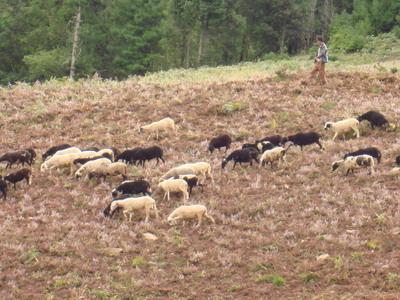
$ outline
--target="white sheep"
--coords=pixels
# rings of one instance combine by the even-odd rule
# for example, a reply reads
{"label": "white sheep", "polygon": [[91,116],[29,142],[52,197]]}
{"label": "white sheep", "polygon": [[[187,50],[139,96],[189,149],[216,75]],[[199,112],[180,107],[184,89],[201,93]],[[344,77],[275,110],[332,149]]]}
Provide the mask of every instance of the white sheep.
{"label": "white sheep", "polygon": [[83,151],[77,147],[68,147],[70,148],[63,149],[56,152],[53,156],[57,155],[61,155],[77,153],[81,153]]}
{"label": "white sheep", "polygon": [[160,182],[164,180],[182,175],[190,174],[194,174],[195,172],[195,170],[193,168],[187,167],[183,165],[184,166],[181,166],[175,167],[171,169],[162,176],[161,177],[159,181]]}
{"label": "white sheep", "polygon": [[[189,174],[201,175],[203,180],[200,180],[200,183],[203,184],[207,178],[210,178],[213,184],[215,182],[211,173],[212,169],[210,164],[206,162],[198,162],[196,163],[189,163],[179,166],[182,168],[188,168],[193,169],[194,172],[188,173]],[[179,175],[183,175],[185,174],[181,174]]]}
{"label": "white sheep", "polygon": [[107,158],[100,158],[98,159],[89,161],[81,166],[75,173],[75,178],[79,178],[83,176],[82,175],[88,174],[91,172],[95,172],[99,169],[106,168],[111,164],[111,161]]}
{"label": "white sheep", "polygon": [[42,164],[40,168],[41,172],[42,172],[56,168],[65,167],[69,166],[70,168],[70,174],[72,174],[73,170],[73,162],[75,159],[82,158],[90,158],[95,156],[98,154],[94,151],[83,151],[85,152],[67,154],[61,155],[55,155],[51,157],[44,162]]}
{"label": "white sheep", "polygon": [[168,201],[170,200],[170,192],[178,192],[182,193],[183,197],[183,202],[186,202],[187,199],[189,199],[188,186],[187,182],[185,180],[181,179],[169,179],[164,181],[160,182],[158,186],[164,191],[164,195],[163,200],[164,200],[166,196]]}
{"label": "white sheep", "polygon": [[[162,131],[172,131],[176,133],[176,128],[174,120],[170,118],[165,118],[161,120],[141,127],[140,126],[139,133],[146,132],[152,133],[156,132],[156,137],[158,140],[159,136],[159,132]],[[148,140],[150,138],[149,134]]]}
{"label": "white sheep", "polygon": [[133,211],[140,210],[144,209],[146,216],[145,221],[147,224],[149,217],[150,213],[150,209],[154,209],[157,220],[159,218],[155,200],[149,196],[144,196],[142,197],[133,198],[128,198],[121,200],[116,200],[111,203],[110,212],[111,215],[118,207],[122,207],[125,218],[129,215],[129,222],[132,219]]}
{"label": "white sheep", "polygon": [[343,134],[343,137],[346,132],[353,130],[357,138],[361,137],[360,136],[359,129],[358,130],[359,121],[355,118],[349,118],[347,119],[336,122],[326,122],[324,128],[326,130],[331,129],[335,132],[334,133],[333,139],[334,141],[338,134]]}
{"label": "white sheep", "polygon": [[280,160],[285,161],[285,156],[287,149],[286,149],[282,147],[276,147],[272,149],[264,151],[265,152],[261,155],[260,162],[260,167],[265,165],[267,162],[267,164],[270,163],[272,169],[273,162],[278,161],[278,166],[279,164]]}
{"label": "white sheep", "polygon": [[116,163],[107,164],[109,165],[100,166],[93,171],[89,172],[88,176],[90,180],[92,177],[104,178],[105,181],[106,176],[115,176],[122,175],[123,180],[127,179],[127,166],[125,163],[121,162],[114,162]]}
{"label": "white sheep", "polygon": [[346,172],[346,177],[350,172],[354,173],[354,170],[358,168],[365,167],[369,167],[369,174],[373,174],[374,172],[374,167],[375,165],[373,157],[369,155],[360,155],[358,156],[350,156],[345,159],[339,160],[332,163],[332,172],[334,172],[340,168],[338,167],[343,167]]}
{"label": "white sheep", "polygon": [[167,220],[170,225],[172,225],[176,223],[176,221],[181,219],[184,220],[197,218],[198,219],[198,223],[196,227],[198,227],[202,224],[202,220],[203,216],[204,216],[209,219],[212,223],[215,223],[215,221],[207,212],[207,208],[203,205],[187,205],[189,206],[184,205],[177,208],[170,214]]}

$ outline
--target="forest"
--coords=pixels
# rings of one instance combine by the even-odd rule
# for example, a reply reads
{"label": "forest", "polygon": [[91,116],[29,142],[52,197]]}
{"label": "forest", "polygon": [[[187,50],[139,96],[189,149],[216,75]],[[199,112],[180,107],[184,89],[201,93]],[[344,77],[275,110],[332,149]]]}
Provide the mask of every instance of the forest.
{"label": "forest", "polygon": [[280,57],[313,51],[315,34],[320,34],[327,40],[330,52],[352,53],[362,50],[368,37],[390,32],[400,39],[400,0],[190,0],[0,0],[0,85],[20,81],[31,82],[69,76],[73,65],[73,77],[78,78],[90,76],[96,73],[103,78],[123,79],[131,75],[142,75],[148,72],[178,68],[227,65],[248,61],[257,61],[273,55]]}

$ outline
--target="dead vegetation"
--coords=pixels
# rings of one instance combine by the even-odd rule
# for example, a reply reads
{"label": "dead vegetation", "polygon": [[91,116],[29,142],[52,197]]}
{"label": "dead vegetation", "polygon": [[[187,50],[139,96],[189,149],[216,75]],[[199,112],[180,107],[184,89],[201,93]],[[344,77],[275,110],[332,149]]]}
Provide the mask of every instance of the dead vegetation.
{"label": "dead vegetation", "polygon": [[[61,84],[56,82],[31,86],[23,85],[0,89],[0,127],[1,135],[0,153],[31,147],[41,153],[50,146],[61,143],[68,143],[79,146],[115,146],[122,149],[159,143],[164,148],[166,163],[157,167],[151,162],[145,169],[129,168],[130,177],[143,176],[155,186],[160,176],[171,167],[187,162],[210,161],[214,170],[215,186],[208,184],[203,193],[196,189],[188,203],[204,203],[216,221],[215,225],[208,223],[196,230],[192,225],[171,227],[165,222],[169,213],[182,203],[173,199],[169,202],[156,198],[161,218],[145,224],[139,214],[131,224],[121,217],[110,220],[103,217],[101,211],[109,203],[111,188],[117,184],[117,180],[99,184],[78,182],[64,173],[39,173],[40,158],[33,167],[33,185],[9,192],[8,201],[0,203],[0,231],[2,238],[0,245],[0,299],[82,298],[103,299],[339,299],[384,299],[396,299],[400,292],[400,215],[399,204],[400,194],[398,177],[384,175],[392,167],[395,155],[400,153],[399,132],[373,131],[363,123],[360,139],[330,141],[323,131],[324,121],[349,117],[377,108],[392,121],[399,122],[400,79],[394,75],[359,73],[338,73],[331,75],[329,84],[325,87],[300,84],[304,74],[298,74],[290,78],[246,80],[225,82],[169,84],[142,83],[133,79],[122,82],[92,80]],[[313,129],[325,135],[325,151],[318,150],[318,146],[309,146],[303,151],[291,149],[287,155],[287,162],[272,170],[255,166],[221,170],[222,152],[211,155],[207,152],[208,139],[226,131],[236,140],[230,149],[238,148],[240,143],[276,133],[285,135]],[[376,146],[382,150],[383,161],[377,168],[377,174],[372,177],[361,171],[355,176],[344,177],[330,174],[331,162],[338,159],[346,152],[365,146]],[[166,117],[174,118],[178,127],[178,136],[149,141],[138,133],[139,126]],[[144,232],[154,234],[158,240],[144,239]]]}

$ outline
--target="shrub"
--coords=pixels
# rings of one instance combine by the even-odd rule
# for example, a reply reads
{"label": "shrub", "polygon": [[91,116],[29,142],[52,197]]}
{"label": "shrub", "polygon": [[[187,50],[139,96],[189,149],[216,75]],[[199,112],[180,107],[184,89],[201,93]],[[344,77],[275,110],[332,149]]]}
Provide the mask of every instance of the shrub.
{"label": "shrub", "polygon": [[286,282],[284,278],[279,275],[275,274],[267,274],[263,275],[260,275],[256,280],[257,283],[261,283],[265,282],[274,284],[274,285],[279,287],[285,285]]}
{"label": "shrub", "polygon": [[263,58],[265,60],[270,60],[275,61],[286,60],[290,58],[288,54],[284,53],[278,53],[270,52],[266,54],[265,54]]}

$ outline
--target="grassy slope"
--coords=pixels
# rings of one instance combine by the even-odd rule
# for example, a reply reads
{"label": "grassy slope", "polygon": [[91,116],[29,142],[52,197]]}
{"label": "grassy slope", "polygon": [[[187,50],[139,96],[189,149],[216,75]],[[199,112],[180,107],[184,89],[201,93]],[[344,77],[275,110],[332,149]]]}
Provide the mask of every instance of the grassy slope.
{"label": "grassy slope", "polygon": [[[159,142],[165,150],[167,163],[156,168],[153,162],[145,170],[130,168],[131,176],[143,175],[155,185],[159,176],[171,167],[184,162],[204,160],[212,162],[216,183],[214,187],[209,184],[203,193],[195,191],[190,202],[206,204],[217,221],[216,225],[206,225],[197,230],[190,225],[171,227],[165,223],[166,215],[180,204],[176,197],[168,203],[155,196],[163,219],[144,224],[138,216],[131,225],[121,217],[111,220],[102,218],[101,210],[109,201],[111,188],[118,183],[117,178],[104,184],[77,182],[65,173],[39,173],[39,161],[33,168],[33,186],[22,184],[0,207],[0,231],[2,238],[0,245],[0,298],[82,298],[183,299],[281,299],[300,298],[337,299],[339,295],[346,298],[395,298],[400,294],[399,236],[400,220],[398,179],[384,174],[392,167],[393,159],[400,151],[396,132],[389,133],[362,128],[362,137],[358,140],[338,141],[334,143],[325,137],[326,151],[322,152],[312,145],[302,152],[297,149],[289,152],[286,164],[274,170],[245,167],[221,171],[220,163],[224,153],[216,153],[211,156],[206,152],[207,140],[221,132],[228,132],[237,140],[232,148],[239,147],[242,142],[274,133],[288,134],[303,130],[314,129],[321,132],[324,121],[341,119],[376,107],[392,120],[396,120],[399,112],[400,77],[375,68],[347,64],[345,72],[340,71],[340,62],[329,64],[329,84],[325,87],[300,84],[310,63],[303,59],[271,65],[267,62],[231,67],[193,71],[173,71],[120,82],[92,80],[71,83],[54,81],[30,87],[22,84],[10,89],[0,89],[0,133],[1,139],[0,152],[32,146],[40,152],[55,144],[66,142],[80,146],[116,146],[121,149],[157,143],[137,134],[138,125],[168,116],[173,117],[179,125],[179,135]],[[366,145],[375,145],[383,150],[383,163],[378,166],[377,175],[370,177],[363,171],[348,178],[330,175],[330,164],[346,152]],[[233,113],[223,113],[224,104],[237,100],[244,109]],[[155,242],[145,242],[140,234],[145,232],[152,232],[160,238]],[[124,249],[116,258],[108,252],[113,247]],[[324,253],[331,255],[326,261],[317,261],[316,257]],[[283,72],[282,64],[289,70]]]}

